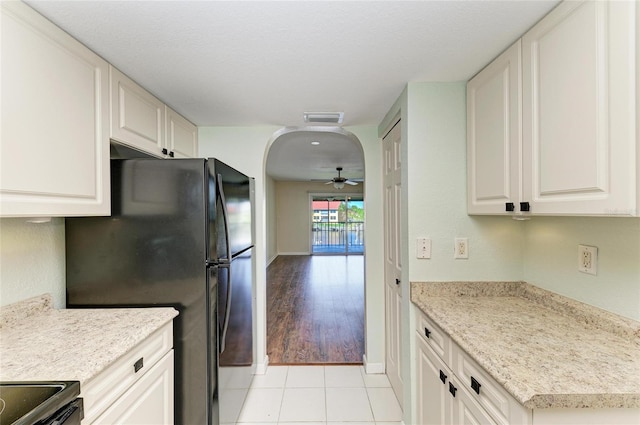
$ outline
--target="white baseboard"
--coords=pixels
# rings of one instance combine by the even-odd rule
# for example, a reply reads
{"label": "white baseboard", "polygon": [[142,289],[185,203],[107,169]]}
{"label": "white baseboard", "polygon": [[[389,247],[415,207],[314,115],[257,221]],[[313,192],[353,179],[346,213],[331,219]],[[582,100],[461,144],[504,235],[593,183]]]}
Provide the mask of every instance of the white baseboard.
{"label": "white baseboard", "polygon": [[365,373],[370,374],[385,374],[386,372],[385,364],[383,363],[371,363],[367,361],[366,355],[363,355],[363,364],[365,372]]}
{"label": "white baseboard", "polygon": [[265,355],[262,361],[263,362],[258,362],[256,366],[256,370],[255,374],[259,375],[263,375],[266,374],[269,362],[269,358],[268,355]]}
{"label": "white baseboard", "polygon": [[278,255],[287,256],[291,256],[295,255],[296,256],[305,255],[307,256],[312,254],[308,251],[306,252],[279,252]]}
{"label": "white baseboard", "polygon": [[268,260],[266,265],[267,267],[276,259],[278,255],[277,254],[275,255]]}

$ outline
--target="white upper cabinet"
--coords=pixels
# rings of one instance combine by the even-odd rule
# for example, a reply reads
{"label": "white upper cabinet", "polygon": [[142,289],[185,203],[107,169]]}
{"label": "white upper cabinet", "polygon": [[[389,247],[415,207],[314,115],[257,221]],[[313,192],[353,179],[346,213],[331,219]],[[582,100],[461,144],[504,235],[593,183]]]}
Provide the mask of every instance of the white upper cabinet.
{"label": "white upper cabinet", "polygon": [[191,158],[196,156],[197,148],[197,127],[184,118],[114,67],[110,65],[111,103],[111,138],[118,142],[157,157],[170,157]]}
{"label": "white upper cabinet", "polygon": [[638,144],[636,130],[636,80],[637,76],[636,49],[637,24],[636,3],[632,1],[563,2],[522,38],[523,58],[523,199],[530,203],[532,213],[554,215],[616,215],[627,216],[640,215],[638,208]]}
{"label": "white upper cabinet", "polygon": [[23,3],[19,2],[1,2],[2,74],[0,168],[0,216],[63,216],[110,215],[109,156],[109,124],[108,64],[88,49]]}
{"label": "white upper cabinet", "polygon": [[165,136],[165,149],[171,157],[184,158],[191,158],[196,157],[197,151],[197,127],[167,106],[165,108],[166,113],[165,116],[166,127]]}
{"label": "white upper cabinet", "polygon": [[162,157],[164,145],[165,117],[165,107],[163,103],[114,67],[110,65],[111,103],[111,138],[114,140],[155,156]]}
{"label": "white upper cabinet", "polygon": [[468,207],[469,214],[512,214],[521,198],[520,165],[521,145],[521,43],[519,40],[467,83],[467,113]]}
{"label": "white upper cabinet", "polygon": [[[637,3],[631,1],[566,1],[558,6],[522,37],[520,54],[517,43],[468,82],[468,214],[504,214],[512,202],[514,211],[509,214],[620,216],[638,216],[640,199],[640,153],[636,126],[639,122],[637,105],[638,53],[639,44]],[[517,76],[517,72],[521,54],[522,72]],[[520,75],[522,96],[520,102]]]}

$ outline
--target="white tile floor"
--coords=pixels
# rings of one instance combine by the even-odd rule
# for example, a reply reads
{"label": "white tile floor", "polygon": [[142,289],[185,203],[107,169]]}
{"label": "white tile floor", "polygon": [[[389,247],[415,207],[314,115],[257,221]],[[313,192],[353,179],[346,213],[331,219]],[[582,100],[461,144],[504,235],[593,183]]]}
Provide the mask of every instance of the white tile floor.
{"label": "white tile floor", "polygon": [[388,380],[385,375],[366,375],[362,366],[269,366],[266,375],[255,375],[243,408],[239,415],[237,424],[283,424],[290,425],[299,424],[310,425],[321,424],[338,425],[342,424],[355,425],[400,425],[402,417],[402,411]]}

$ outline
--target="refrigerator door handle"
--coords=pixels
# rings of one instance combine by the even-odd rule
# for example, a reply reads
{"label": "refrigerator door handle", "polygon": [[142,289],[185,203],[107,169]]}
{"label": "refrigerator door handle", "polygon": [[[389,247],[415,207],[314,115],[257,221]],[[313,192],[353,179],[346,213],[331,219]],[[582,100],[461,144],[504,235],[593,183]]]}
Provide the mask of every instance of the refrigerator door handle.
{"label": "refrigerator door handle", "polygon": [[225,313],[221,329],[219,353],[221,354],[225,351],[226,341],[226,336],[229,323],[231,304],[232,282],[231,269],[231,264],[222,264],[218,266],[219,270],[226,269],[228,274],[227,279],[228,284],[227,287],[225,305]]}
{"label": "refrigerator door handle", "polygon": [[217,178],[218,195],[221,201],[221,205],[223,220],[224,230],[225,234],[226,248],[227,255],[226,260],[230,262],[231,260],[231,252],[229,232],[227,207],[226,200],[223,187],[222,175],[218,173]]}

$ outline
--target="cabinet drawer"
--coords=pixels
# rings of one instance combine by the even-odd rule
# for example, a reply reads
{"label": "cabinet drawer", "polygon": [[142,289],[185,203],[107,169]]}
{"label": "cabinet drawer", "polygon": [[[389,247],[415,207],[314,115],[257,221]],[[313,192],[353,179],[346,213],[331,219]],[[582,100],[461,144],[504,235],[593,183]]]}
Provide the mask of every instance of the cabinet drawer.
{"label": "cabinet drawer", "polygon": [[86,384],[81,387],[81,396],[84,400],[85,418],[83,422],[89,424],[108,407],[114,403],[117,399],[167,353],[173,348],[173,331],[172,322],[170,322],[158,330]]}
{"label": "cabinet drawer", "polygon": [[455,345],[453,349],[454,365],[454,372],[466,389],[477,402],[500,424],[523,423],[527,423],[527,411],[492,378],[464,351]]}
{"label": "cabinet drawer", "polygon": [[449,336],[444,333],[444,332],[422,313],[418,311],[416,319],[416,331],[431,348],[448,364],[451,362],[451,342]]}
{"label": "cabinet drawer", "polygon": [[174,361],[173,350],[171,350],[130,388],[91,425],[108,425],[112,424],[125,425],[132,425],[145,423],[170,425],[174,423]]}

